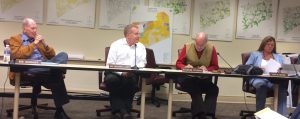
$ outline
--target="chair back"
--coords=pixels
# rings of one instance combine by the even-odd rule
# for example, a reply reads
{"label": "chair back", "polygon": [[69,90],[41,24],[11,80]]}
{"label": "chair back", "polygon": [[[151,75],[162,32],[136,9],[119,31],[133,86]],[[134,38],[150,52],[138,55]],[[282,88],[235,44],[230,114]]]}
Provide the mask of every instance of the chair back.
{"label": "chair back", "polygon": [[[256,92],[255,88],[252,86],[251,85],[249,79],[250,78],[243,78],[242,89],[245,93],[246,92],[250,93],[255,94]],[[251,52],[244,52],[246,53],[242,53],[241,56],[242,60],[242,64],[245,65],[249,58],[251,54]]]}
{"label": "chair back", "polygon": [[147,62],[145,66],[147,68],[156,68],[159,66],[156,64],[155,57],[153,50],[149,48],[146,48],[146,58]]}
{"label": "chair back", "polygon": [[8,44],[9,44],[9,39],[4,39],[3,41],[4,47]]}
{"label": "chair back", "polygon": [[[99,71],[98,74],[99,88],[100,89],[106,91],[108,91],[107,88],[106,84],[103,82],[103,77],[104,79],[103,74],[104,72],[103,71]],[[105,47],[104,51],[105,49],[104,53],[105,51],[105,61],[104,59],[105,66],[106,64],[108,55],[110,48],[111,47]]]}
{"label": "chair back", "polygon": [[106,65],[108,55],[110,48],[111,47],[106,47],[105,50],[105,63]]}
{"label": "chair back", "polygon": [[299,58],[300,58],[299,56],[300,56],[300,54],[298,57],[290,57],[291,63],[292,64],[300,64]]}
{"label": "chair back", "polygon": [[242,60],[242,64],[245,65],[249,58],[251,54],[251,52],[246,52],[241,54]]}

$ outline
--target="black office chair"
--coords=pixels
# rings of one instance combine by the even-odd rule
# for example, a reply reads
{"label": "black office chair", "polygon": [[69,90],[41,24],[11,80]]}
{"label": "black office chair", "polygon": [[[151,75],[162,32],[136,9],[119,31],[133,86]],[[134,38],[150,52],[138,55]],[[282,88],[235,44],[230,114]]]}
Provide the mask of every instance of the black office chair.
{"label": "black office chair", "polygon": [[[152,86],[151,93],[150,97],[148,97],[147,96],[146,101],[151,100],[149,101],[157,107],[160,107],[160,100],[157,96],[156,98],[156,90],[160,90],[160,86],[169,81],[163,76],[155,73],[152,74],[149,75],[151,76],[146,76],[146,85],[150,85]],[[146,48],[146,56],[147,64],[144,66],[147,68],[156,68],[171,69],[168,67],[159,67],[156,63],[154,53],[152,49]],[[141,97],[140,96],[137,100],[137,105],[140,105],[141,101]]]}
{"label": "black office chair", "polygon": [[[255,87],[253,87],[250,83],[250,82],[249,78],[243,78],[242,85],[242,90],[247,93],[256,94],[256,90]],[[255,111],[245,110],[241,110],[240,113],[241,119],[246,119],[248,117],[254,117],[254,115]],[[246,64],[246,63],[249,58],[251,54],[251,52],[245,52],[247,53],[242,53],[241,56],[242,60],[242,64]],[[275,91],[271,90],[269,92],[268,90],[267,97],[274,97],[274,92]]]}
{"label": "black office chair", "polygon": [[[41,85],[36,85],[36,81],[37,81],[42,78],[45,77],[49,76],[49,74],[41,74],[37,76],[38,75],[34,75],[23,72],[20,72],[21,77],[20,78],[20,86],[21,88],[25,88],[32,87],[32,93],[22,93],[21,92],[20,97],[28,97],[28,95],[31,96],[31,105],[19,105],[19,106],[18,110],[21,111],[29,109],[32,109],[33,118],[35,119],[39,118],[38,117],[37,109],[52,110],[56,110],[56,108],[54,107],[49,107],[47,103],[41,104],[37,104],[37,100],[38,96],[41,92]],[[7,117],[11,117],[13,112],[13,109],[8,109],[6,110],[7,114]],[[9,43],[9,39],[6,39],[3,41],[4,45],[5,47],[7,43],[8,45]],[[15,80],[13,79],[11,79],[10,82],[11,85],[15,86]],[[13,57],[10,58],[13,59]]]}
{"label": "black office chair", "polygon": [[[180,109],[172,112],[172,116],[175,117],[176,117],[176,114],[181,113],[191,113],[191,109],[189,108],[181,107]],[[175,87],[177,90],[184,91],[182,87],[177,83],[175,81]],[[218,76],[214,76],[213,79],[212,78],[214,84],[217,85],[218,81]],[[212,118],[213,119],[217,119],[215,115],[216,114],[206,114],[206,116],[211,116]],[[178,52],[178,57],[181,52],[181,49],[179,49]]]}
{"label": "black office chair", "polygon": [[[299,93],[299,89],[300,81],[296,80],[291,80],[292,88],[292,103],[293,107],[296,107],[298,105],[299,101],[298,97]],[[300,59],[300,55],[297,57],[290,57],[291,61],[291,64],[300,64],[300,60],[298,59]]]}

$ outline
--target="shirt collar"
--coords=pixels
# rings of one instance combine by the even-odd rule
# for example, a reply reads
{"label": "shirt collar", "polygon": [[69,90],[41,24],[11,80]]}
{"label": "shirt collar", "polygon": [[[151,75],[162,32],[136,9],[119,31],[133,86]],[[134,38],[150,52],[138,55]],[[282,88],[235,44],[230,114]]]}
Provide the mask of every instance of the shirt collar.
{"label": "shirt collar", "polygon": [[[126,40],[126,39],[125,37],[122,41],[122,44],[125,45],[129,46],[130,47],[134,47],[134,45],[130,46],[129,45]],[[137,43],[136,43],[137,45],[139,44]]]}
{"label": "shirt collar", "polygon": [[22,33],[21,36],[22,40],[25,41],[29,40],[29,37],[24,33]]}

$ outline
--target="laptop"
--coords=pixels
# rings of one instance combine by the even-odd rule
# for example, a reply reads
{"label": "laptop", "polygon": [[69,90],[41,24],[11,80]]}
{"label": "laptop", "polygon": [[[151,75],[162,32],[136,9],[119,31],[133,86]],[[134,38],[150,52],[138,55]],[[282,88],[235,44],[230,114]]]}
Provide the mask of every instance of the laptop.
{"label": "laptop", "polygon": [[[283,64],[281,68],[281,73],[287,73],[289,77],[290,76],[300,76],[300,72],[299,74],[300,70],[300,64]],[[297,75],[296,73],[297,71]]]}

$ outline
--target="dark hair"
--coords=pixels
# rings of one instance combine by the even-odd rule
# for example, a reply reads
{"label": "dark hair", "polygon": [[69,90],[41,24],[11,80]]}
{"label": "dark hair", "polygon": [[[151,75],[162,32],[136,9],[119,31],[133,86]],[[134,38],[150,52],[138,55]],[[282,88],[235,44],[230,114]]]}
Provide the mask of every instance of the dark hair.
{"label": "dark hair", "polygon": [[126,35],[131,33],[131,28],[134,28],[132,27],[137,28],[139,27],[135,24],[130,24],[126,26],[125,25],[124,31],[124,35],[126,38]]}
{"label": "dark hair", "polygon": [[264,38],[261,43],[258,49],[258,51],[263,51],[265,46],[268,44],[266,43],[273,41],[274,43],[274,47],[272,53],[277,53],[276,50],[276,43],[275,38],[271,36],[268,36]]}

